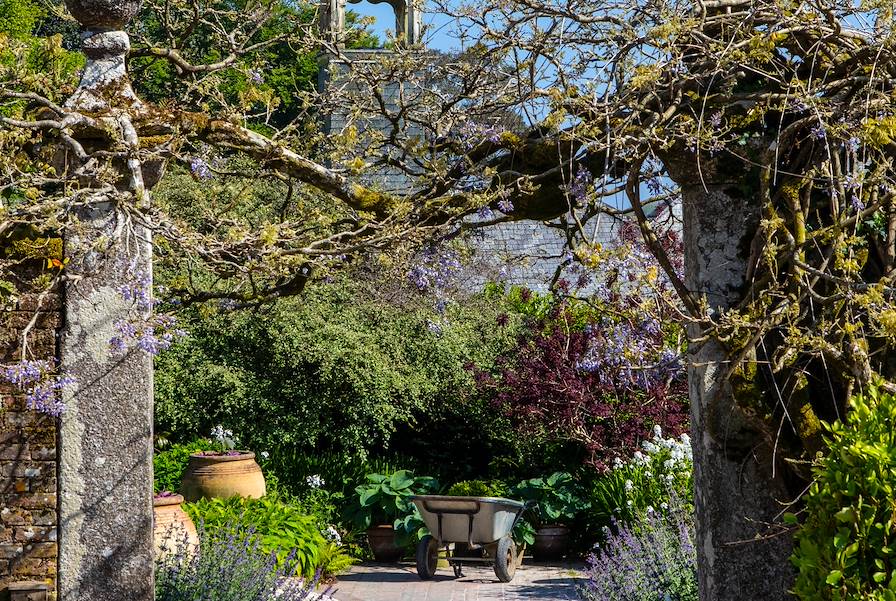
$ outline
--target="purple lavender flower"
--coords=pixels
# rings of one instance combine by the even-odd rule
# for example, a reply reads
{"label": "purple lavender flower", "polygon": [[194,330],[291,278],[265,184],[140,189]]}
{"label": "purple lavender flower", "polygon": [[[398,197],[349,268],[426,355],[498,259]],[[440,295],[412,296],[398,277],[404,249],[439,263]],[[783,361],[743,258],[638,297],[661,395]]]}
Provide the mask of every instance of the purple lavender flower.
{"label": "purple lavender flower", "polygon": [[694,536],[693,515],[680,510],[663,514],[653,511],[631,524],[612,523],[611,527],[606,529],[607,539],[588,557],[586,572],[587,579],[579,590],[586,601],[640,601],[644,599],[687,601],[697,601],[696,554],[693,544]]}

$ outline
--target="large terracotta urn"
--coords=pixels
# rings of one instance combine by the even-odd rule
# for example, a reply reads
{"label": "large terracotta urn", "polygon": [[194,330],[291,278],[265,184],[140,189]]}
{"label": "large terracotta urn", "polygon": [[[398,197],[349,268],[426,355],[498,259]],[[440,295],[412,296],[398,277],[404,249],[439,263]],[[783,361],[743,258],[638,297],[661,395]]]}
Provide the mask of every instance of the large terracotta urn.
{"label": "large terracotta urn", "polygon": [[180,492],[187,501],[195,501],[201,498],[225,498],[236,496],[251,498],[262,498],[266,491],[264,478],[261,469],[256,461],[254,452],[239,451],[228,454],[195,453],[190,456],[187,468],[182,478]]}
{"label": "large terracotta urn", "polygon": [[193,553],[199,544],[199,537],[194,523],[181,506],[184,501],[183,495],[175,494],[155,496],[153,500],[154,546],[156,558],[181,552]]}

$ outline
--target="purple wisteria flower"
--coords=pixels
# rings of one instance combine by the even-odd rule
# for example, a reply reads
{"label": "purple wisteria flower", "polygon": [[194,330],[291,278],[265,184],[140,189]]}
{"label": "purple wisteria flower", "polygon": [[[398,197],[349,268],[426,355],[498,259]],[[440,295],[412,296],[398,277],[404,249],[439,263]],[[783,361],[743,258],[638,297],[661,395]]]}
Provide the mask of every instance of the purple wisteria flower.
{"label": "purple wisteria flower", "polygon": [[511,200],[507,199],[500,199],[497,204],[497,208],[505,214],[509,214],[513,212],[515,208]]}
{"label": "purple wisteria flower", "polygon": [[487,206],[483,206],[478,209],[477,214],[480,219],[487,220],[494,218],[494,212]]}
{"label": "purple wisteria flower", "polygon": [[423,251],[420,256],[419,263],[410,270],[407,275],[409,281],[421,292],[444,289],[449,283],[451,277],[461,266],[458,256],[453,250],[443,248],[439,249],[431,247]]}
{"label": "purple wisteria flower", "polygon": [[593,177],[590,171],[583,167],[579,166],[574,178],[566,188],[567,193],[577,204],[582,205],[586,203],[588,195],[593,183]]}
{"label": "purple wisteria flower", "polygon": [[814,138],[818,140],[822,140],[826,139],[826,131],[823,123],[819,123],[810,129],[810,135]]}
{"label": "purple wisteria flower", "polygon": [[251,69],[249,72],[249,78],[252,83],[259,85],[264,83],[264,78],[261,72],[255,69]]}
{"label": "purple wisteria flower", "polygon": [[190,163],[190,167],[191,173],[198,179],[203,180],[212,179],[213,174],[209,165],[205,160],[200,157],[194,157]]}
{"label": "purple wisteria flower", "polygon": [[0,376],[7,382],[18,388],[24,393],[27,407],[32,410],[56,417],[60,416],[65,411],[65,405],[60,398],[61,391],[65,388],[76,385],[76,379],[68,375],[55,373],[55,365],[47,360],[24,360],[0,368]]}
{"label": "purple wisteria flower", "polygon": [[712,114],[708,120],[709,125],[714,128],[719,128],[722,123],[722,116],[721,112],[716,112]]}
{"label": "purple wisteria flower", "polygon": [[155,314],[144,320],[117,320],[113,325],[116,333],[110,341],[110,348],[113,353],[118,355],[126,353],[130,348],[137,348],[149,354],[154,356],[167,349],[179,339],[187,336],[187,332],[177,327],[175,317],[167,314]]}

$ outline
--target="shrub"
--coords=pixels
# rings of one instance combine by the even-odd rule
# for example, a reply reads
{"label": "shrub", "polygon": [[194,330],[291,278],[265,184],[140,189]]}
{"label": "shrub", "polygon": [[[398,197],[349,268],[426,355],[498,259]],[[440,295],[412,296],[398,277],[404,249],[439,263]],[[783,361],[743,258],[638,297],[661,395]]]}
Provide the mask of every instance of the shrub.
{"label": "shrub", "polygon": [[155,571],[156,601],[189,601],[213,599],[217,601],[309,601],[317,598],[314,593],[318,580],[317,576],[308,580],[284,579],[288,574],[281,569],[277,557],[264,554],[259,541],[236,528],[220,529],[210,532],[206,529],[199,528],[200,544],[198,550],[192,548],[184,541],[179,544],[175,553],[161,556],[156,561]]}
{"label": "shrub", "polygon": [[587,462],[600,470],[606,470],[614,458],[628,456],[649,433],[655,424],[677,433],[683,431],[688,421],[686,385],[683,369],[677,359],[679,352],[666,341],[678,326],[647,316],[639,319],[611,317],[613,312],[587,311],[576,303],[558,304],[548,317],[535,324],[519,341],[517,347],[496,361],[498,368],[492,373],[481,370],[476,373],[480,393],[490,395],[522,435],[535,440],[562,438],[581,444],[587,451]]}
{"label": "shrub", "polygon": [[508,487],[504,482],[497,480],[484,481],[482,480],[473,480],[469,481],[463,481],[456,483],[449,488],[446,494],[452,496],[492,497],[506,497],[508,494]]}
{"label": "shrub", "polygon": [[288,572],[309,577],[317,572],[329,575],[351,564],[351,560],[338,550],[339,544],[324,537],[315,518],[306,514],[298,504],[287,502],[271,496],[258,499],[247,499],[236,497],[225,499],[202,499],[194,503],[188,503],[183,506],[194,521],[202,524],[211,535],[228,535],[232,531],[257,539],[260,550],[275,557],[279,568]]}
{"label": "shrub", "polygon": [[[896,395],[873,388],[852,398],[845,423],[838,421],[827,427],[828,454],[818,461],[814,469],[815,480],[806,496],[805,519],[796,536],[796,543],[792,561],[799,571],[793,592],[800,599],[817,601],[836,600],[896,600],[896,561],[893,554],[896,535],[896,514],[893,509],[896,490]],[[795,516],[786,516],[793,522]]]}
{"label": "shrub", "polygon": [[614,524],[606,529],[607,540],[588,557],[585,584],[579,587],[585,601],[698,601],[693,513],[679,510],[665,513],[650,512],[632,524]]}
{"label": "shrub", "polygon": [[212,444],[208,440],[200,439],[189,443],[172,445],[168,448],[156,452],[153,457],[154,481],[154,492],[170,491],[175,492],[179,490],[182,476],[186,468],[191,454],[212,448]]}
{"label": "shrub", "polygon": [[[283,299],[256,312],[209,307],[184,309],[179,317],[190,337],[160,356],[156,363],[156,427],[180,441],[204,434],[219,422],[240,433],[243,445],[257,452],[271,452],[271,464],[285,483],[289,478],[289,467],[274,454],[312,455],[323,454],[338,457],[342,463],[363,461],[373,452],[387,448],[394,433],[434,407],[457,402],[471,388],[472,376],[464,365],[488,366],[500,351],[511,346],[516,330],[494,327],[498,308],[492,303],[449,304],[443,316],[431,308],[394,306],[368,298],[360,283],[342,282],[318,285],[304,292],[301,300]],[[428,326],[434,318],[442,323],[437,334]]]}

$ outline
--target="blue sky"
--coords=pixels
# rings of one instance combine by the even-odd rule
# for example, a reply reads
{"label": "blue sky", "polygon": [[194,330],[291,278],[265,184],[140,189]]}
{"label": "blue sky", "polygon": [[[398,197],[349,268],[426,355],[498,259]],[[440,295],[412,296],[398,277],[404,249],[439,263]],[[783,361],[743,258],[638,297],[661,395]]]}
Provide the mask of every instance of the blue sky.
{"label": "blue sky", "polygon": [[[442,50],[457,49],[456,41],[447,34],[451,19],[443,15],[429,12],[424,12],[424,21],[427,31],[427,45],[433,49]],[[371,28],[382,40],[386,39],[385,30],[394,31],[394,14],[391,6],[387,3],[373,4],[363,1],[358,4],[347,4],[346,8],[362,15],[375,17],[376,21]]]}

